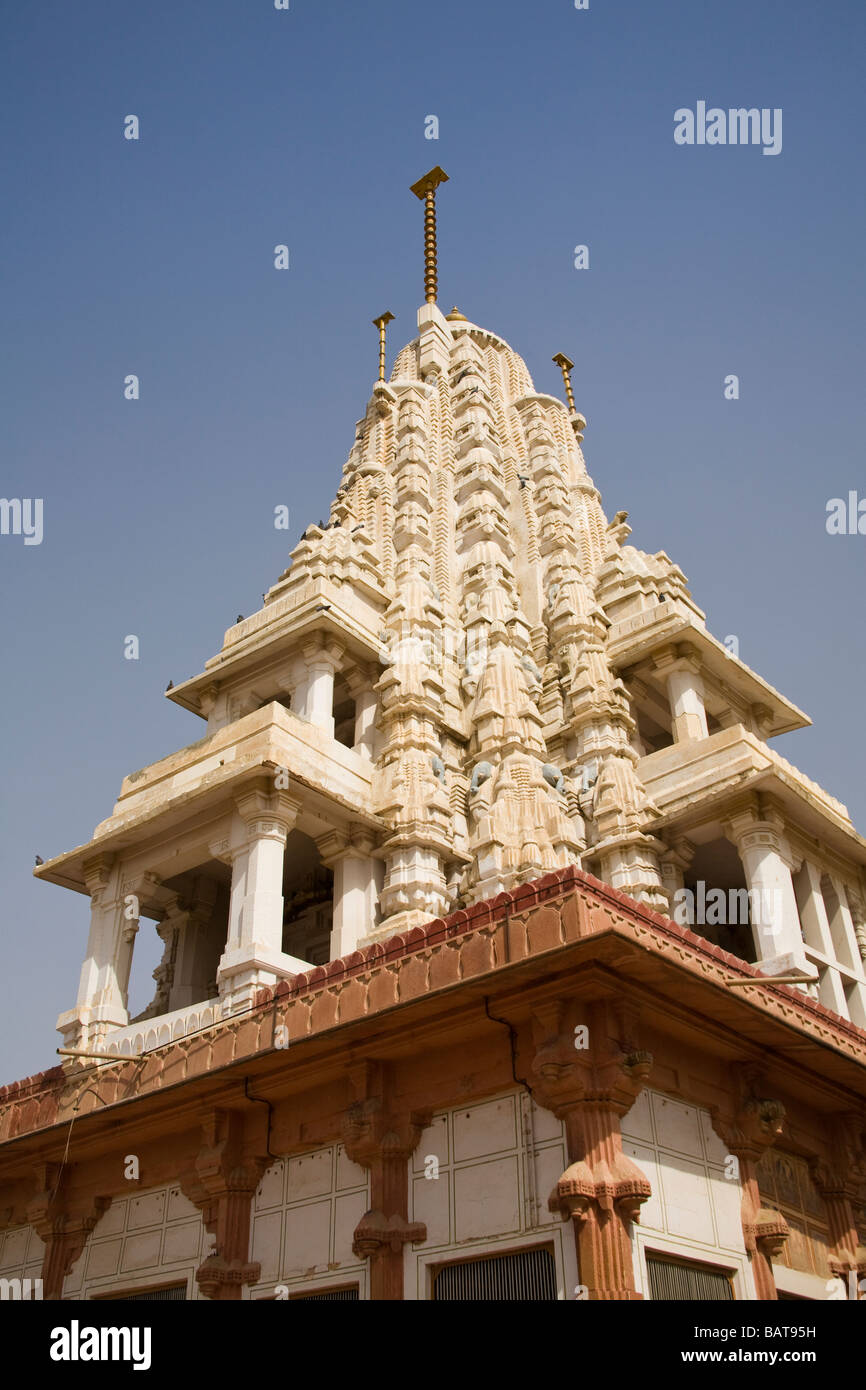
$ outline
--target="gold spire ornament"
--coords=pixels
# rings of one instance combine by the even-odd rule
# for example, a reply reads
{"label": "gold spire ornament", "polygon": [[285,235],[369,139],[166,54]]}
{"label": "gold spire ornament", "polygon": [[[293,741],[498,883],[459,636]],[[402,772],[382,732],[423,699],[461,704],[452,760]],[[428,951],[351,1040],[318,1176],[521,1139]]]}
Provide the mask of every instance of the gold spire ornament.
{"label": "gold spire ornament", "polygon": [[561,367],[565,391],[570,413],[573,415],[577,414],[575,404],[571,382],[570,373],[575,364],[563,353],[558,353],[551,360]]}
{"label": "gold spire ornament", "polygon": [[386,338],[386,330],[388,323],[394,320],[394,315],[387,310],[385,313],[376,318],[372,322],[379,332],[379,355],[378,382],[385,382]]}
{"label": "gold spire ornament", "polygon": [[434,305],[437,298],[436,211],[435,206],[435,191],[439,184],[448,180],[448,175],[437,165],[410,187],[411,191],[421,200],[425,201],[424,235],[425,245],[425,301]]}

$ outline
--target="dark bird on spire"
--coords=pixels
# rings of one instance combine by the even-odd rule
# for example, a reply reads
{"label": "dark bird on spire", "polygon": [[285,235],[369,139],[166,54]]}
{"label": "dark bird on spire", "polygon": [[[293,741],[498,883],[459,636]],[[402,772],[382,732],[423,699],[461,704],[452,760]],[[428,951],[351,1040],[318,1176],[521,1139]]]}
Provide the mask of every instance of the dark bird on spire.
{"label": "dark bird on spire", "polygon": [[517,475],[520,485],[521,490],[524,488],[529,480],[528,476],[521,475]]}
{"label": "dark bird on spire", "polygon": [[35,862],[36,866],[41,866],[44,862],[44,860],[38,853],[35,857]]}
{"label": "dark bird on spire", "polygon": [[170,691],[173,687],[174,685],[173,680],[169,680],[169,681],[166,687],[166,692]]}
{"label": "dark bird on spire", "polygon": [[315,612],[319,612],[330,611],[332,605],[328,604],[320,604],[316,606]]}
{"label": "dark bird on spire", "polygon": [[240,623],[240,622],[244,621],[244,615],[240,614],[239,614],[236,619],[236,623]]}

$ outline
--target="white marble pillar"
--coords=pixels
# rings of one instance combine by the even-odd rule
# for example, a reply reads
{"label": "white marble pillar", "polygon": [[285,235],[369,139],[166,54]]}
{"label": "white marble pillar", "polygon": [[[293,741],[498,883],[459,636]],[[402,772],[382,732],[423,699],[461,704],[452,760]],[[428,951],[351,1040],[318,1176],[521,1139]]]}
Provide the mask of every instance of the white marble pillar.
{"label": "white marble pillar", "polygon": [[776,814],[762,817],[761,812],[751,808],[731,817],[724,827],[726,834],[736,846],[741,859],[749,892],[752,930],[758,965],[766,974],[803,974],[806,979],[816,979],[817,972],[806,956],[792,876],[793,856],[783,832],[783,823]]}
{"label": "white marble pillar", "polygon": [[336,861],[334,867],[334,908],[330,950],[331,959],[341,959],[356,950],[358,943],[372,932],[376,924],[378,896],[376,882],[376,861],[370,856],[349,852]]}
{"label": "white marble pillar", "polygon": [[343,652],[339,643],[329,642],[318,639],[304,645],[307,678],[304,690],[302,718],[325,730],[332,738],[334,733],[333,699],[335,673],[340,668]]}
{"label": "white marble pillar", "polygon": [[124,917],[124,903],[121,891],[121,867],[108,856],[100,856],[84,865],[85,878],[91,898],[91,918],[86,955],[81,969],[76,1006],[58,1017],[57,1027],[64,1037],[64,1046],[99,1050],[98,1045],[108,1032],[129,1023],[126,1000],[134,931],[131,940],[124,941],[124,929],[131,925]]}
{"label": "white marble pillar", "polygon": [[367,759],[372,760],[374,753],[375,723],[378,709],[378,697],[375,690],[367,688],[355,692],[356,714],[353,750]]}
{"label": "white marble pillar", "polygon": [[373,857],[374,837],[360,828],[352,827],[345,830],[335,830],[317,839],[316,843],[322,862],[332,869],[334,874],[333,914],[330,947],[330,959],[339,959],[351,954],[361,941],[372,933],[378,921],[378,904],[383,868],[380,861]]}
{"label": "white marble pillar", "polygon": [[698,668],[693,661],[685,659],[666,672],[666,682],[671,711],[673,736],[676,743],[708,738],[708,731],[704,699],[703,681]]}
{"label": "white marble pillar", "polygon": [[229,931],[225,952],[221,958],[217,975],[220,997],[227,1012],[233,1012],[252,1004],[257,989],[302,970],[305,965],[282,952],[283,893],[282,888],[284,854],[287,838],[300,810],[300,805],[279,792],[269,793],[257,790],[244,795],[237,804],[246,837],[246,847],[237,844],[233,851]]}

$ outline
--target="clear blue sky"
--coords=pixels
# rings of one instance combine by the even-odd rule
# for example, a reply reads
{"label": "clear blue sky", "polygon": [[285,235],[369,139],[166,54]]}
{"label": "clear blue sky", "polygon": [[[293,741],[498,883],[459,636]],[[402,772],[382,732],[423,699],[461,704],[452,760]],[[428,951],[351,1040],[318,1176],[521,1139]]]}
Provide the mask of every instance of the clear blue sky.
{"label": "clear blue sky", "polygon": [[[863,598],[866,537],[826,535],[827,498],[866,491],[861,400],[864,369],[864,6],[860,0],[594,1],[581,13],[567,0],[442,0],[436,4],[295,0],[281,13],[267,0],[152,0],[145,5],[47,2],[3,8],[2,67],[3,495],[44,498],[44,543],[0,536],[4,617],[2,1082],[54,1063],[56,1013],[73,1005],[89,920],[88,899],[32,879],[32,863],[84,842],[112,807],[123,775],[201,736],[203,724],[162,698],[165,685],[199,671],[237,615],[254,611],[307,522],[325,516],[376,372],[375,314],[391,309],[390,353],[413,336],[421,289],[421,208],[407,186],[437,162],[451,175],[440,195],[440,302],[505,336],[525,358],[539,390],[561,392],[554,351],[574,357],[576,402],[588,419],[585,454],[609,515],[626,507],[637,546],[667,552],[682,566],[715,634],[737,634],[742,658],[812,715],[816,726],[775,746],[842,800],[865,828]],[[697,104],[783,109],[783,152],[773,158],[752,147],[676,147],[673,111]],[[290,539],[271,525],[277,503],[292,508]],[[288,243],[292,269],[273,270],[273,246]],[[723,400],[723,377],[740,376],[740,401]],[[140,401],[123,400],[126,374],[141,377]],[[575,244],[590,246],[590,270],[572,268]],[[141,660],[124,660],[123,638],[139,635]],[[123,139],[125,115],[140,117],[140,141]],[[440,118],[439,142],[423,138],[428,114]]]}

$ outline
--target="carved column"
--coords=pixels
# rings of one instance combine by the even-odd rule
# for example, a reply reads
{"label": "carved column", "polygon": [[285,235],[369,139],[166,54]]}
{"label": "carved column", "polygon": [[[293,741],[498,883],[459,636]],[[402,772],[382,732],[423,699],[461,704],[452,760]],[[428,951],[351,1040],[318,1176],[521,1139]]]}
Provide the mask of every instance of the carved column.
{"label": "carved column", "polygon": [[373,686],[378,677],[378,673],[372,666],[363,665],[350,668],[345,673],[350,692],[355,702],[355,722],[353,750],[368,760],[373,760],[376,735],[375,729],[378,710],[378,695]]}
{"label": "carved column", "polygon": [[302,717],[323,729],[332,737],[334,733],[333,700],[335,672],[340,668],[344,652],[343,645],[320,634],[305,643],[303,649],[307,667],[308,676]]}
{"label": "carved column", "polygon": [[239,797],[237,804],[245,833],[246,851],[233,845],[233,877],[230,904],[229,936],[218,969],[219,994],[224,1006],[233,1012],[248,1006],[261,986],[270,986],[290,973],[298,973],[303,965],[282,952],[283,897],[282,892],[284,852],[287,838],[302,807],[283,791],[272,790],[266,784]]}
{"label": "carved column", "polygon": [[335,960],[345,957],[357,949],[358,942],[372,933],[377,923],[379,862],[372,856],[376,837],[364,827],[352,827],[347,830],[332,830],[317,838],[315,842],[323,863],[334,872],[333,917],[330,945],[330,959]]}
{"label": "carved column", "polygon": [[181,1186],[186,1196],[201,1209],[205,1226],[216,1239],[215,1249],[196,1271],[196,1279],[205,1296],[216,1301],[236,1301],[241,1299],[243,1286],[259,1282],[260,1265],[249,1260],[251,1203],[269,1159],[259,1145],[251,1147],[245,1140],[243,1117],[235,1111],[215,1110],[203,1125],[203,1143],[195,1161],[194,1170],[181,1176]]}
{"label": "carved column", "polygon": [[789,1233],[787,1222],[781,1212],[762,1207],[757,1176],[757,1164],[766,1150],[774,1144],[782,1131],[785,1108],[780,1101],[763,1097],[760,1071],[749,1063],[733,1068],[740,1104],[732,1121],[714,1115],[713,1122],[716,1131],[738,1161],[742,1196],[741,1211],[745,1247],[750,1256],[758,1300],[774,1300],[778,1298],[771,1262],[781,1254]]}
{"label": "carved column", "polygon": [[585,1005],[558,1000],[535,1010],[533,1020],[535,1052],[532,1064],[534,1099],[565,1122],[570,1164],[559,1180],[549,1200],[549,1209],[574,1222],[580,1278],[591,1300],[638,1300],[631,1253],[630,1226],[639,1219],[639,1207],[652,1193],[647,1177],[622,1150],[621,1121],[641,1090],[653,1061],[650,1053],[638,1049],[633,1042],[634,1018],[627,1006],[604,1000]]}
{"label": "carved column", "polygon": [[67,1047],[98,1047],[108,1031],[129,1023],[124,994],[124,968],[128,977],[129,964],[123,957],[131,958],[131,942],[124,938],[124,929],[131,925],[125,918],[120,883],[121,868],[112,854],[98,854],[84,861],[83,868],[92,906],[86,957],[81,970],[76,1007],[60,1015],[57,1025]]}
{"label": "carved column", "polygon": [[363,1062],[351,1069],[349,1077],[354,1097],[343,1117],[342,1136],[349,1159],[370,1171],[370,1206],[354,1232],[353,1251],[360,1258],[368,1258],[370,1262],[370,1296],[371,1300],[398,1301],[403,1299],[403,1248],[406,1243],[416,1244],[427,1239],[426,1225],[408,1222],[408,1161],[417,1146],[423,1128],[430,1123],[430,1113],[400,1111],[391,1107],[386,1065],[374,1062]]}
{"label": "carved column", "polygon": [[88,1235],[110,1203],[111,1197],[84,1198],[84,1205],[68,1203],[61,1177],[61,1164],[45,1163],[37,1166],[36,1172],[39,1191],[27,1207],[27,1219],[46,1244],[41,1273],[44,1300],[62,1300],[65,1277],[82,1252]]}
{"label": "carved column", "polygon": [[812,1178],[826,1206],[830,1240],[830,1270],[847,1283],[853,1273],[855,1285],[866,1275],[866,1251],[858,1233],[855,1208],[866,1184],[866,1152],[863,1147],[866,1122],[863,1116],[842,1114],[831,1127],[833,1160],[826,1163],[817,1161],[810,1165]]}
{"label": "carved column", "polygon": [[805,956],[797,902],[791,875],[795,861],[784,833],[784,822],[780,814],[768,803],[750,795],[740,806],[733,808],[724,827],[725,835],[736,845],[743,867],[750,895],[752,927],[758,965],[764,973],[800,972],[808,979],[817,979],[817,971]]}
{"label": "carved column", "polygon": [[655,661],[655,668],[666,681],[671,713],[673,736],[676,743],[707,738],[708,732],[700,659],[695,651],[686,644],[676,650],[658,654]]}

